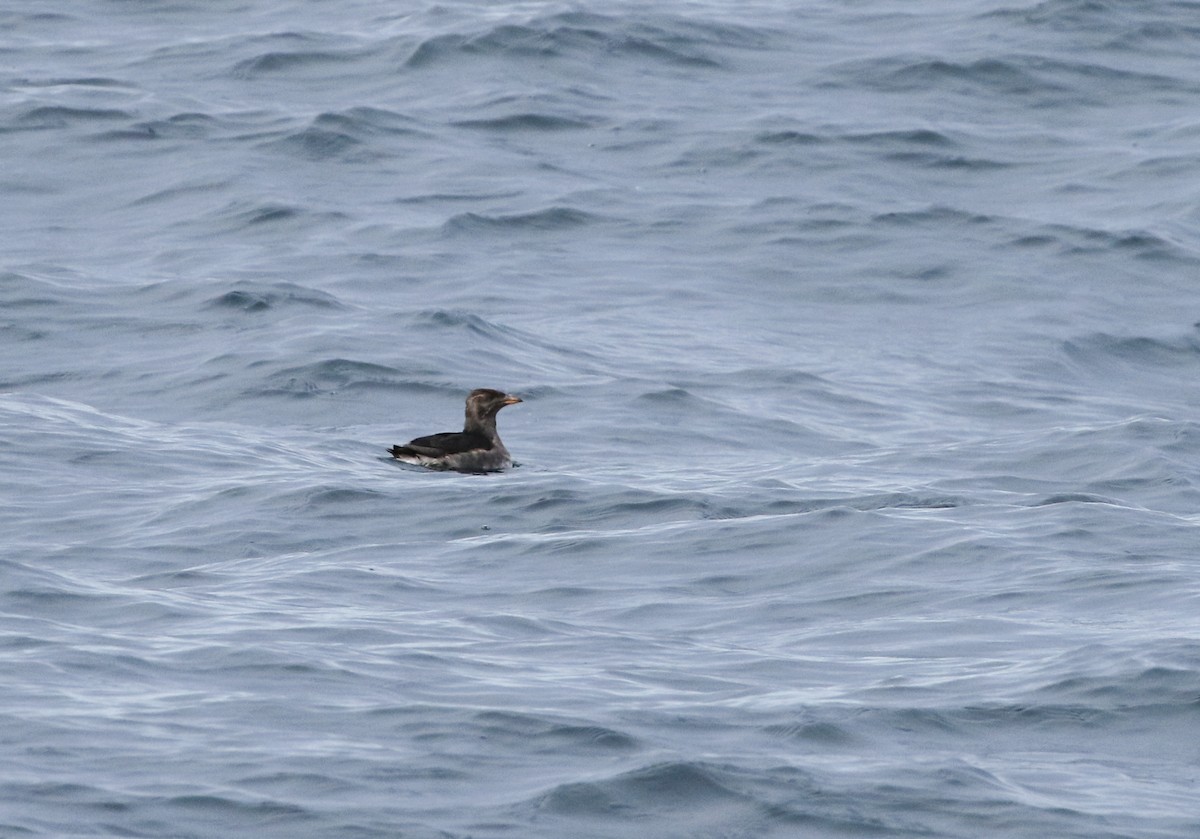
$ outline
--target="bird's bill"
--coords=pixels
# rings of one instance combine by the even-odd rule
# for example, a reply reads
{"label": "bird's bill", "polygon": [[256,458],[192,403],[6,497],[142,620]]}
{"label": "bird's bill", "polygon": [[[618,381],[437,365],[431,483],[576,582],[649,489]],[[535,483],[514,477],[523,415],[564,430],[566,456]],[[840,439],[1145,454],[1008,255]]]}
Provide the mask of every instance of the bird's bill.
{"label": "bird's bill", "polygon": [[506,395],[502,402],[503,405],[510,405],[520,403],[524,400],[516,396]]}

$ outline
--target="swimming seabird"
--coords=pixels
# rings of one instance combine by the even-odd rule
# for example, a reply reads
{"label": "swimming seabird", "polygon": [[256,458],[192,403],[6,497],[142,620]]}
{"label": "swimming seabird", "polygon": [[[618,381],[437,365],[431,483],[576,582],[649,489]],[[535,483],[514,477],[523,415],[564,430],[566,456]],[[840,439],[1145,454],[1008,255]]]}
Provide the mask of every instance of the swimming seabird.
{"label": "swimming seabird", "polygon": [[510,455],[497,433],[496,416],[499,410],[505,406],[523,402],[520,398],[492,389],[483,388],[474,390],[467,396],[463,432],[447,432],[417,438],[404,445],[391,447],[389,451],[393,457],[400,461],[433,469],[466,472],[487,472],[503,470],[512,464]]}

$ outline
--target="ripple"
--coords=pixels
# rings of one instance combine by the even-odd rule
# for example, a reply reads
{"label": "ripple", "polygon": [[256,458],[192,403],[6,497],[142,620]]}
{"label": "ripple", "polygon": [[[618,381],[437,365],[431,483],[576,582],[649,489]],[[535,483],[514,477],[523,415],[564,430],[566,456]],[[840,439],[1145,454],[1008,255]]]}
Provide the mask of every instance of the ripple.
{"label": "ripple", "polygon": [[240,287],[208,300],[205,305],[210,308],[232,310],[249,313],[256,313],[289,308],[293,306],[311,307],[319,309],[334,310],[347,308],[341,301],[328,293],[290,283],[278,283],[266,285],[243,283]]}
{"label": "ripple", "polygon": [[570,207],[557,206],[531,212],[501,215],[491,215],[473,212],[464,213],[453,216],[443,225],[443,232],[452,235],[471,235],[492,232],[527,231],[548,232],[572,230],[602,222],[601,217]]}
{"label": "ripple", "polygon": [[595,124],[593,120],[536,112],[527,112],[488,118],[479,118],[456,121],[450,124],[458,127],[483,129],[499,131],[539,131],[544,132],[588,128]]}
{"label": "ripple", "polygon": [[14,124],[17,128],[29,130],[59,129],[75,125],[105,124],[117,121],[132,121],[135,117],[134,113],[122,109],[77,107],[61,105],[40,106],[29,109],[15,120]]}
{"label": "ripple", "polygon": [[334,358],[281,369],[268,375],[259,388],[251,393],[308,397],[356,388],[395,387],[403,382],[403,372],[395,368],[374,363],[342,358]]}
{"label": "ripple", "polygon": [[235,63],[230,72],[236,78],[253,79],[268,75],[284,74],[310,70],[320,71],[332,64],[341,64],[353,61],[361,57],[354,51],[312,50],[296,50],[294,51],[272,51]]}
{"label": "ripple", "polygon": [[575,817],[612,817],[623,813],[632,816],[635,812],[639,818],[671,812],[686,811],[691,820],[702,819],[705,812],[711,815],[724,809],[731,804],[753,806],[753,800],[725,786],[701,763],[677,762],[651,765],[599,781],[562,784],[537,799],[535,807],[546,812]]}
{"label": "ripple", "polygon": [[1066,341],[1062,344],[1062,351],[1075,362],[1089,366],[1117,364],[1150,369],[1159,372],[1166,368],[1192,367],[1200,363],[1200,337],[1193,334],[1180,335],[1173,338],[1160,338],[1145,336],[1114,335],[1107,333],[1095,333]]}
{"label": "ripple", "polygon": [[688,69],[710,69],[722,67],[724,63],[712,53],[712,47],[755,48],[765,42],[762,33],[749,27],[699,21],[663,19],[660,24],[647,22],[633,25],[621,18],[583,12],[548,15],[525,24],[503,23],[477,35],[443,34],[422,40],[406,59],[405,66],[413,70],[427,69],[452,63],[463,58],[542,61],[570,59],[574,61],[636,59]]}
{"label": "ripple", "polygon": [[288,135],[287,137],[264,144],[264,146],[277,149],[308,160],[318,161],[345,157],[362,145],[361,141],[346,133],[315,127],[309,127]]}

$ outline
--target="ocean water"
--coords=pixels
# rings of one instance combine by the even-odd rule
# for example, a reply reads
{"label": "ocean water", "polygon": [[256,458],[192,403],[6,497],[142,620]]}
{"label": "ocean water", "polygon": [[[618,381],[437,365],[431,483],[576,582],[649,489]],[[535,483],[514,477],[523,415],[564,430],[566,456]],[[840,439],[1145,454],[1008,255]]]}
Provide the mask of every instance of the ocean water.
{"label": "ocean water", "polygon": [[[1200,3],[997,0],[896,2],[288,2],[265,0],[82,3],[8,0],[0,27],[0,837],[624,838],[629,837],[1200,837]],[[385,447],[460,424],[465,392],[486,385],[524,396],[499,422],[519,467],[489,476],[432,473],[390,461]]]}

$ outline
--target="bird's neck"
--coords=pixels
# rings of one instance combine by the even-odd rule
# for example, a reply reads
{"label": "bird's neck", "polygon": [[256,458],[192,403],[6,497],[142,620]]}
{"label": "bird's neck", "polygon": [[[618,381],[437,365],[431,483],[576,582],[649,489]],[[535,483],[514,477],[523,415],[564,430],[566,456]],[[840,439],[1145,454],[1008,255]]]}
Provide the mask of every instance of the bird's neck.
{"label": "bird's neck", "polygon": [[491,416],[479,417],[467,414],[464,429],[464,433],[472,433],[481,434],[492,440],[497,439],[496,419],[494,415]]}

